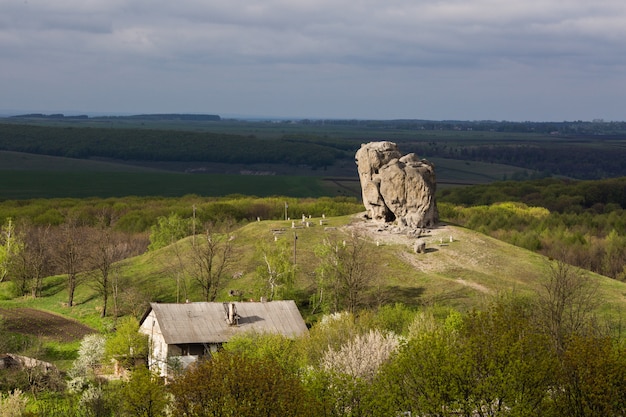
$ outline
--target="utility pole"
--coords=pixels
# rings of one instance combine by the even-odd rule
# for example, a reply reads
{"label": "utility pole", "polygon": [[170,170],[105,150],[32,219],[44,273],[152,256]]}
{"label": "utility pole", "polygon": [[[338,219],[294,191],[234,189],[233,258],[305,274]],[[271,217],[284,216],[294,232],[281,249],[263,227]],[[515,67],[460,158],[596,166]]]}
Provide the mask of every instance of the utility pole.
{"label": "utility pole", "polygon": [[285,221],[289,220],[288,219],[288,204],[286,201],[284,207],[285,212],[284,213],[285,217]]}
{"label": "utility pole", "polygon": [[297,242],[297,235],[295,231],[294,234],[294,241],[293,252],[293,262],[294,266],[296,265],[297,261],[296,255],[297,251],[296,252]]}
{"label": "utility pole", "polygon": [[192,229],[192,246],[195,247],[195,243],[196,225],[196,206],[194,203],[193,208]]}

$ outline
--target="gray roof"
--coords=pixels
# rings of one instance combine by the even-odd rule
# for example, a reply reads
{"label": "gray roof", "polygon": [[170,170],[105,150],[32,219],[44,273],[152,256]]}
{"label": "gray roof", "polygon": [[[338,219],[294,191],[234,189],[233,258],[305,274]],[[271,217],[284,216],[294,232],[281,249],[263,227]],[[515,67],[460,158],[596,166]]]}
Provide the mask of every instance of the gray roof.
{"label": "gray roof", "polygon": [[224,343],[234,336],[245,332],[270,333],[281,334],[288,337],[296,337],[307,332],[307,327],[294,301],[289,300],[265,302],[235,302],[237,313],[240,317],[237,325],[228,325],[223,303],[207,302],[199,302],[180,304],[158,303],[151,303],[142,321],[153,311],[158,321],[162,333],[167,344],[202,343]]}

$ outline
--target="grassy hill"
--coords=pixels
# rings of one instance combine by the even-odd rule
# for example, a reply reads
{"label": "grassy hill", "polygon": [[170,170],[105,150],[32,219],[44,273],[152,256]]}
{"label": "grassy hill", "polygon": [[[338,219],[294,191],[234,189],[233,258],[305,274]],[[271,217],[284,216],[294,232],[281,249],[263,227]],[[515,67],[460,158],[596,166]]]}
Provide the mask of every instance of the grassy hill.
{"label": "grassy hill", "polygon": [[[319,224],[320,219],[310,219],[311,227],[301,227],[298,220],[294,229],[291,221],[261,221],[248,224],[235,231],[237,258],[227,273],[239,277],[230,279],[218,294],[218,301],[233,299],[229,294],[232,289],[242,294],[241,299],[258,299],[263,295],[264,283],[257,279],[256,268],[262,264],[257,247],[262,242],[271,245],[284,240],[289,248],[288,257],[295,256],[298,268],[295,290],[288,295],[296,299],[305,317],[314,320],[310,315],[309,299],[313,292],[313,280],[318,261],[314,251],[323,240],[332,235],[340,241],[354,235],[367,241],[367,250],[362,254],[374,260],[372,270],[374,276],[373,289],[365,296],[372,304],[401,302],[414,307],[433,305],[448,306],[463,310],[470,309],[499,294],[533,295],[542,288],[542,283],[548,277],[550,261],[545,257],[461,227],[445,224],[431,230],[423,237],[427,242],[427,253],[415,254],[412,248],[414,239],[363,221],[357,216],[326,218],[324,226]],[[193,238],[189,237],[173,245],[119,263],[112,273],[121,288],[118,305],[125,313],[140,316],[150,301],[173,302],[200,301],[202,297],[192,278],[179,265],[189,251]],[[47,277],[42,299],[10,299],[10,283],[0,284],[1,308],[26,307],[50,311],[81,321],[96,329],[103,330],[112,327],[112,319],[100,320],[101,299],[87,281],[80,285],[76,294],[76,305],[70,309],[65,305],[66,293],[63,277]],[[600,314],[616,317],[626,308],[626,284],[604,277],[588,273],[598,285],[598,296],[601,301]],[[113,307],[109,303],[109,311],[113,313]]]}

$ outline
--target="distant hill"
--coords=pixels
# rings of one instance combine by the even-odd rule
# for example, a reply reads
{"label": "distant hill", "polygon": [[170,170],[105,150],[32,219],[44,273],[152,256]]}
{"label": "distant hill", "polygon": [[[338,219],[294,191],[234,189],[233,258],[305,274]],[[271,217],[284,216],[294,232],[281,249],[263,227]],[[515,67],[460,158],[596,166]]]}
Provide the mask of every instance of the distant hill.
{"label": "distant hill", "polygon": [[12,118],[23,119],[54,119],[58,120],[63,119],[110,119],[125,120],[123,119],[134,120],[163,121],[220,121],[221,119],[220,115],[198,114],[179,114],[175,113],[171,114],[143,114],[135,115],[113,116],[95,116],[90,117],[87,115],[65,115],[59,113],[55,114],[30,113],[19,115],[11,116]]}

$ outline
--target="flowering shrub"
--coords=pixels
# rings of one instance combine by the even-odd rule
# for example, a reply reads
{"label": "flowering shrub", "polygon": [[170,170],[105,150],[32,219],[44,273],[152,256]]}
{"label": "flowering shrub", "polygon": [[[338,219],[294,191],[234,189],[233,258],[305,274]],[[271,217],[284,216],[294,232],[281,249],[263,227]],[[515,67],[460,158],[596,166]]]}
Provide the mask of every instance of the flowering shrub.
{"label": "flowering shrub", "polygon": [[400,345],[400,339],[395,333],[389,332],[382,332],[378,330],[372,330],[362,335],[358,335],[354,338],[341,346],[337,351],[331,347],[327,350],[322,359],[322,368],[328,371],[344,374],[357,378],[362,378],[368,380],[372,380],[381,365],[388,360],[391,355]]}
{"label": "flowering shrub", "polygon": [[15,390],[9,393],[5,394],[0,393],[0,417],[18,417],[22,416],[26,406],[28,399],[19,389],[15,389]]}

